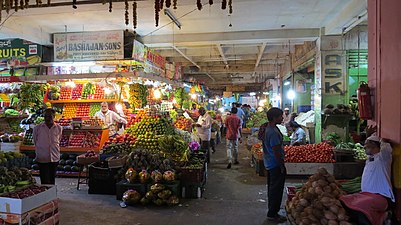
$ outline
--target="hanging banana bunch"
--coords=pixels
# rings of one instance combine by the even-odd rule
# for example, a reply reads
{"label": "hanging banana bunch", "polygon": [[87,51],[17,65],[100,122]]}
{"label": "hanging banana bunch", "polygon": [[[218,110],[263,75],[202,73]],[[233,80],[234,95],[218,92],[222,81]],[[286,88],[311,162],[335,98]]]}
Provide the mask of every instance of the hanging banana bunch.
{"label": "hanging banana bunch", "polygon": [[159,23],[159,18],[160,4],[159,0],[155,0],[155,7],[154,5],[155,9],[155,24],[156,22],[155,26],[158,27]]}
{"label": "hanging banana bunch", "polygon": [[137,4],[136,0],[135,0],[133,4],[133,26],[135,30],[137,27]]}
{"label": "hanging banana bunch", "polygon": [[202,5],[201,0],[197,0],[197,6],[198,10],[201,10],[202,9]]}
{"label": "hanging banana bunch", "polygon": [[170,8],[171,6],[171,0],[166,0],[165,4],[166,8]]}
{"label": "hanging banana bunch", "polygon": [[129,24],[129,14],[128,9],[129,11],[129,5],[128,0],[123,1],[125,2],[125,25],[128,26]]}
{"label": "hanging banana bunch", "polygon": [[109,0],[109,11],[111,14],[112,10],[112,0]]}
{"label": "hanging banana bunch", "polygon": [[27,9],[29,8],[29,0],[25,0],[25,4],[24,8]]}
{"label": "hanging banana bunch", "polygon": [[225,10],[227,7],[227,0],[222,0],[222,10]]}
{"label": "hanging banana bunch", "polygon": [[229,0],[228,4],[229,6],[229,14],[232,14],[233,13],[232,0]]}
{"label": "hanging banana bunch", "polygon": [[213,5],[213,0],[209,0],[209,5]]}
{"label": "hanging banana bunch", "polygon": [[77,0],[73,0],[72,4],[72,8],[75,9],[77,9],[76,3],[77,5]]}
{"label": "hanging banana bunch", "polygon": [[1,24],[2,17],[3,3],[5,1],[1,0],[0,1],[0,22]]}
{"label": "hanging banana bunch", "polygon": [[19,7],[18,4],[18,0],[14,0],[14,6],[15,12],[18,12]]}
{"label": "hanging banana bunch", "polygon": [[163,9],[164,5],[164,0],[160,0],[160,3],[159,12]]}
{"label": "hanging banana bunch", "polygon": [[24,4],[25,6],[24,0],[20,0],[20,4],[19,2],[20,6],[19,4],[19,9],[23,10],[24,8]]}
{"label": "hanging banana bunch", "polygon": [[179,0],[173,0],[173,9],[177,9],[177,1]]}

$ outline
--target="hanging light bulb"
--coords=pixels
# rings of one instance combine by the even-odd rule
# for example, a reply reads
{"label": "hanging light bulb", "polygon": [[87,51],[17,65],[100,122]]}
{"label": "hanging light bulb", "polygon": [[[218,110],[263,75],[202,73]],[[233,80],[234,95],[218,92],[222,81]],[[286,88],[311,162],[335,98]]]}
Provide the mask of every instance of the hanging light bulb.
{"label": "hanging light bulb", "polygon": [[121,103],[116,103],[115,107],[117,112],[122,111],[123,107]]}
{"label": "hanging light bulb", "polygon": [[108,95],[112,93],[112,90],[108,87],[104,87],[103,89],[106,95]]}
{"label": "hanging light bulb", "polygon": [[153,92],[153,95],[155,99],[160,99],[161,97],[161,93],[159,89],[155,89]]}
{"label": "hanging light bulb", "polygon": [[197,95],[195,94],[191,94],[191,97],[194,101],[197,97]]}
{"label": "hanging light bulb", "polygon": [[66,86],[73,88],[75,87],[75,83],[71,80],[68,80],[70,81],[66,82]]}

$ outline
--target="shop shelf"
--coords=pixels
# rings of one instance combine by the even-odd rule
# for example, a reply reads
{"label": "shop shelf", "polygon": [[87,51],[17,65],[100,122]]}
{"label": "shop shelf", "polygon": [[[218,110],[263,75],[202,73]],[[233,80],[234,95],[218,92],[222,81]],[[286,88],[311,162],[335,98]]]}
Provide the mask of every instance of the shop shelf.
{"label": "shop shelf", "polygon": [[90,100],[87,99],[83,100],[49,100],[48,102],[52,104],[63,103],[92,103],[109,102],[115,102],[119,100],[115,99],[88,99]]}

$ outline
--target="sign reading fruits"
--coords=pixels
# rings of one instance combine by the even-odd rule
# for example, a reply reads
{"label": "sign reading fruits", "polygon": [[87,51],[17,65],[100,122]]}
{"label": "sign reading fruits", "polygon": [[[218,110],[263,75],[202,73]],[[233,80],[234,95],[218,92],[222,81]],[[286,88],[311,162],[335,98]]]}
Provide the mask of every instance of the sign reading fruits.
{"label": "sign reading fruits", "polygon": [[32,65],[36,64],[41,62],[42,48],[40,45],[27,41],[20,39],[11,39],[7,40],[0,40],[0,67],[8,67]]}

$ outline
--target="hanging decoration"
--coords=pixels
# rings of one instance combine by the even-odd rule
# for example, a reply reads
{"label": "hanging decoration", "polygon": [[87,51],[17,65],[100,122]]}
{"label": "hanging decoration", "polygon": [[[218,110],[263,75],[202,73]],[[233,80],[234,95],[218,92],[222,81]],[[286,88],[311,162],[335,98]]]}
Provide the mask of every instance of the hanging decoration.
{"label": "hanging decoration", "polygon": [[12,1],[10,0],[5,0],[5,6],[7,14],[8,14],[11,8],[10,2]]}
{"label": "hanging decoration", "polygon": [[137,3],[138,2],[134,1],[133,6],[133,26],[135,30],[137,27]]}
{"label": "hanging decoration", "polygon": [[128,9],[129,11],[129,5],[128,0],[126,0],[124,1],[125,5],[125,25],[128,26],[129,24],[129,14]]}
{"label": "hanging decoration", "polygon": [[201,10],[202,9],[202,5],[201,0],[197,0],[197,6],[198,10]]}
{"label": "hanging decoration", "polygon": [[[0,0],[0,9],[4,9],[8,15],[14,7],[15,12],[29,8],[29,0]],[[178,0],[154,0],[155,16],[155,27],[159,27],[160,13],[164,6],[167,8],[171,8],[172,5],[174,10],[177,10]],[[133,26],[136,30],[138,21],[137,18],[137,0],[132,0],[134,1],[132,6],[133,8],[132,12]],[[223,10],[227,9],[227,3],[229,8],[229,14],[233,14],[232,0],[222,0],[222,4],[221,7]],[[125,23],[128,27],[129,23],[129,0],[124,0],[125,6]],[[109,12],[112,13],[113,4],[113,0],[100,0],[104,6],[107,2],[109,5]],[[198,10],[202,10],[203,8],[202,0],[196,0],[196,5]],[[72,0],[72,8],[77,9],[77,0]],[[42,7],[42,0],[36,0],[36,7]],[[46,7],[51,7],[51,0],[47,0]],[[209,5],[213,5],[215,1],[211,0],[208,0]],[[0,10],[0,21],[2,21],[2,14]]]}
{"label": "hanging decoration", "polygon": [[154,5],[155,9],[155,26],[158,27],[159,23],[159,15],[160,7],[159,9],[160,5],[159,0],[155,0],[155,7]]}
{"label": "hanging decoration", "polygon": [[0,23],[2,19],[2,14],[3,4],[3,0],[0,0]]}

